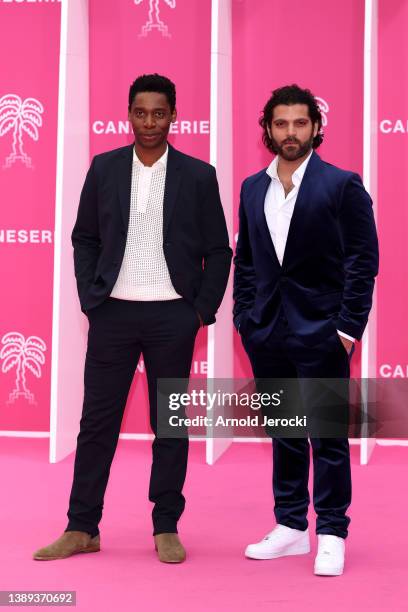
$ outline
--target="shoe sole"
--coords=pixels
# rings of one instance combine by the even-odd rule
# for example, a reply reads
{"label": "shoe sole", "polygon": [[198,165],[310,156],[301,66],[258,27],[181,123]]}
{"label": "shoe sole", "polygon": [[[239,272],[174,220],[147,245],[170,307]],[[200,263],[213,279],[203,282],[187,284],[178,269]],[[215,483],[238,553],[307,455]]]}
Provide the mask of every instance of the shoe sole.
{"label": "shoe sole", "polygon": [[167,560],[161,559],[158,557],[160,562],[170,564],[179,564],[185,562],[186,558],[185,558],[178,560],[173,560],[165,559]]}
{"label": "shoe sole", "polygon": [[52,560],[56,560],[68,558],[76,554],[80,554],[91,553],[100,552],[100,547],[96,548],[95,546],[95,548],[91,548],[82,550],[79,550],[69,554],[61,556],[53,556],[55,557],[47,556],[33,556],[34,561],[35,560],[45,561]]}
{"label": "shoe sole", "polygon": [[343,574],[343,568],[336,568],[329,570],[330,569],[320,568],[320,569],[315,567],[314,569],[314,573],[315,575],[324,576],[338,576]]}
{"label": "shoe sole", "polygon": [[306,554],[310,553],[310,546],[302,546],[304,547],[298,546],[292,546],[281,552],[272,554],[270,553],[254,553],[252,554],[245,551],[245,556],[248,558],[258,560],[266,560],[278,558],[286,556],[293,556]]}

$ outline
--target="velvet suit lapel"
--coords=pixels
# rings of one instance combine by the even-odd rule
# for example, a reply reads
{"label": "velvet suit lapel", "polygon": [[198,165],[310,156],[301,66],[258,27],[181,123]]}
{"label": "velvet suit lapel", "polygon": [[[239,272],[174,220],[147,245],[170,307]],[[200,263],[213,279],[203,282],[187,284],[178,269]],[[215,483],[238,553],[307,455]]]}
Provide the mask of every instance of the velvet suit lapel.
{"label": "velvet suit lapel", "polygon": [[319,171],[321,159],[314,151],[307,165],[299,190],[289,228],[282,264],[282,269],[290,264],[291,260],[298,255],[297,250],[297,240],[301,234],[304,223],[305,217],[308,213],[308,205],[313,195],[314,177]]}
{"label": "velvet suit lapel", "polygon": [[260,176],[256,191],[254,193],[254,200],[253,204],[255,211],[256,222],[261,235],[261,238],[264,244],[277,265],[280,265],[270,233],[267,223],[264,210],[265,204],[265,199],[271,180],[265,169],[265,172]]}

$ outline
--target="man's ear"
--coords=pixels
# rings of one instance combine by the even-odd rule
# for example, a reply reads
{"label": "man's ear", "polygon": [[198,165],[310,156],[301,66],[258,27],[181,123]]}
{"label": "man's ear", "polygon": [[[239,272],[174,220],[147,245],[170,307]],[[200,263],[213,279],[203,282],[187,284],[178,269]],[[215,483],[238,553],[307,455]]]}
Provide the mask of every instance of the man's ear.
{"label": "man's ear", "polygon": [[172,113],[171,118],[171,123],[174,123],[176,121],[177,117],[177,110],[176,107]]}
{"label": "man's ear", "polygon": [[313,137],[316,137],[318,133],[319,129],[318,127],[318,123],[317,122],[314,124],[313,133]]}
{"label": "man's ear", "polygon": [[270,126],[266,125],[268,126],[266,126],[268,135],[270,139],[272,139],[271,130]]}

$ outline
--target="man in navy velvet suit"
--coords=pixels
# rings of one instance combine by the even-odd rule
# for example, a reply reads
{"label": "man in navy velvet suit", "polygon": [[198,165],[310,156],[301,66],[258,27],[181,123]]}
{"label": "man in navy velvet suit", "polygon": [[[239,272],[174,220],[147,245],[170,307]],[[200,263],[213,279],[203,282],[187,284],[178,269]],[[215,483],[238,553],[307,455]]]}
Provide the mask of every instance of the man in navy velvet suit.
{"label": "man in navy velvet suit", "polygon": [[[378,270],[378,245],[371,200],[358,175],[322,161],[315,151],[323,140],[321,112],[311,92],[292,85],[275,90],[265,106],[260,122],[265,146],[276,155],[269,167],[246,179],[242,184],[239,216],[240,224],[235,260],[234,289],[234,323],[241,336],[256,378],[292,378],[305,379],[330,378],[349,379],[350,362],[355,340],[361,339],[371,309],[374,280]],[[273,438],[273,486],[277,526],[260,543],[248,545],[245,555],[250,558],[269,559],[287,555],[308,553],[310,549],[307,516],[309,501],[308,483],[310,447],[308,438]],[[346,513],[351,501],[351,483],[349,445],[346,437],[314,437],[310,440],[313,452],[314,476],[313,500],[317,518],[318,550],[314,570],[318,575],[341,575],[344,564],[344,544],[350,520]]]}

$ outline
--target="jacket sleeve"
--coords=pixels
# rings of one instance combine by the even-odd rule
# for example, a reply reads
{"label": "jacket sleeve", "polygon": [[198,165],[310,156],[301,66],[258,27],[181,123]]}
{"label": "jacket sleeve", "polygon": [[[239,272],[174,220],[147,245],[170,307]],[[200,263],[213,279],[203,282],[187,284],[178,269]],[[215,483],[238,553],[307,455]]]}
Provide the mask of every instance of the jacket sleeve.
{"label": "jacket sleeve", "polygon": [[74,250],[74,265],[79,297],[83,311],[83,301],[86,293],[93,281],[97,262],[100,251],[100,238],[97,205],[97,185],[95,171],[95,158],[94,158],[88,171],[81,194],[80,199],[76,222],[71,237]]}
{"label": "jacket sleeve", "polygon": [[337,329],[359,340],[363,334],[372,304],[372,300],[375,278],[378,273],[378,265],[379,259],[377,235],[372,206],[372,201],[365,189],[360,178],[357,174],[352,174],[345,185],[340,205],[339,219],[345,257],[344,269],[345,273],[345,283],[340,312],[336,324]]}
{"label": "jacket sleeve", "polygon": [[201,205],[201,228],[204,246],[203,265],[203,278],[199,292],[194,302],[194,306],[202,318],[204,324],[212,324],[215,320],[215,315],[221,303],[227,285],[231,263],[232,251],[229,245],[229,239],[223,210],[220,198],[219,189],[215,169],[211,166],[204,188]]}
{"label": "jacket sleeve", "polygon": [[241,188],[239,211],[239,230],[234,261],[235,268],[234,273],[234,278],[233,297],[234,303],[233,312],[234,324],[237,330],[246,311],[250,309],[254,303],[256,291],[256,285],[255,281],[256,277],[253,264],[252,253],[249,236],[247,218],[244,205],[244,182]]}

